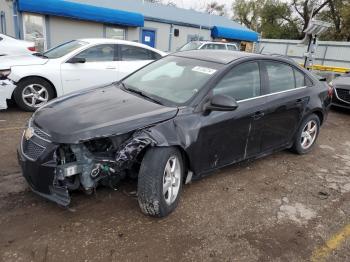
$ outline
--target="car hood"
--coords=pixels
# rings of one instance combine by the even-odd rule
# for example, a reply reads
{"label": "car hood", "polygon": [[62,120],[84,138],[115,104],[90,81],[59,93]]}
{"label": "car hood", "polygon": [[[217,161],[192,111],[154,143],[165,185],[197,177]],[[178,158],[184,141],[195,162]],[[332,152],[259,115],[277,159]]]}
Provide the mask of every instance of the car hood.
{"label": "car hood", "polygon": [[23,66],[38,65],[42,65],[46,63],[47,63],[48,59],[43,58],[32,55],[15,55],[17,56],[12,55],[8,55],[6,56],[0,56],[0,70],[3,69],[8,69],[14,66]]}
{"label": "car hood", "polygon": [[133,94],[125,91],[114,85],[110,85],[104,87],[94,88],[77,93],[71,94],[54,100],[37,111],[33,116],[33,125],[50,135],[52,142],[73,144],[99,137],[104,137],[114,135],[123,134],[160,122],[170,119],[176,116],[178,108],[164,106],[155,103]]}
{"label": "car hood", "polygon": [[336,87],[338,86],[347,87],[350,91],[350,77],[339,77],[337,78],[332,81],[334,86]]}

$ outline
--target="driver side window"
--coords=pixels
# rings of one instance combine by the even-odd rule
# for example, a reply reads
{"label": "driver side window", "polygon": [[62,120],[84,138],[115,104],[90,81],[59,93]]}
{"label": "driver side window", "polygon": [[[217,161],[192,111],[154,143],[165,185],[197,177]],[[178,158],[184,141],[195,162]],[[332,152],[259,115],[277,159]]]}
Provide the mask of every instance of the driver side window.
{"label": "driver side window", "polygon": [[87,63],[88,62],[104,62],[115,61],[115,45],[111,44],[102,44],[104,45],[99,45],[91,47],[83,51],[77,55],[76,56],[76,57],[81,58],[85,58]]}
{"label": "driver side window", "polygon": [[213,91],[214,95],[218,94],[227,95],[232,97],[237,100],[237,101],[255,97],[260,96],[260,75],[259,66],[257,62],[247,62],[234,67],[233,69],[226,74],[214,88]]}

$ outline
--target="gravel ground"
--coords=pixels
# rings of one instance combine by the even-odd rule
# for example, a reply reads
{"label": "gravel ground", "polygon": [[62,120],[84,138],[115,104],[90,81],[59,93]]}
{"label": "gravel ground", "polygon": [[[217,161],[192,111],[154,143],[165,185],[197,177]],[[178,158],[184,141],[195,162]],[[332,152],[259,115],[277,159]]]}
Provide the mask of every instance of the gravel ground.
{"label": "gravel ground", "polygon": [[181,201],[176,211],[168,217],[163,219],[150,218],[140,213],[137,200],[128,193],[136,189],[135,183],[126,182],[116,191],[104,188],[98,189],[96,195],[88,196],[81,193],[74,193],[72,197],[73,202],[71,209],[64,209],[35,195],[30,191],[21,175],[16,156],[16,151],[25,121],[31,115],[14,108],[0,113],[0,261],[269,261],[350,261],[350,111],[332,110],[327,121],[323,127],[317,144],[311,154],[300,156],[285,151],[248,163],[247,162],[224,169],[208,177],[185,186]]}

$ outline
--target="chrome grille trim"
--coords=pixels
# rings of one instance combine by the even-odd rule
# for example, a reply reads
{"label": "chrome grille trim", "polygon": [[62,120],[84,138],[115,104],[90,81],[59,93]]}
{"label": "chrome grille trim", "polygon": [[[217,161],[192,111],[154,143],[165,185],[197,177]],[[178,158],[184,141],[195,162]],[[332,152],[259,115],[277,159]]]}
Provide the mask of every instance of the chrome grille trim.
{"label": "chrome grille trim", "polygon": [[[335,94],[338,100],[342,101],[342,102],[350,104],[350,90],[344,89],[337,87],[339,88],[334,88]],[[347,96],[343,96],[342,92],[348,92]],[[349,100],[344,100],[348,98],[349,98]],[[340,95],[338,94],[341,93]]]}

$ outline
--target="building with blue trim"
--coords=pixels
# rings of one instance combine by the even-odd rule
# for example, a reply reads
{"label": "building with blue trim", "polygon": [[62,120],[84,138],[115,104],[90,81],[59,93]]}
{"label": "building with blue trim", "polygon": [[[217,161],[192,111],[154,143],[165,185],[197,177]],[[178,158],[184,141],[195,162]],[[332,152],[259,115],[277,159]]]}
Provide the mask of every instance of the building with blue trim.
{"label": "building with blue trim", "polygon": [[115,0],[0,0],[0,32],[22,39],[35,41],[41,50],[47,49],[70,40],[80,38],[113,38],[141,42],[164,51],[174,51],[189,41],[198,39],[203,40],[223,39],[229,42],[257,42],[258,34],[227,18],[175,7],[151,3],[141,0],[125,0],[121,1]]}

